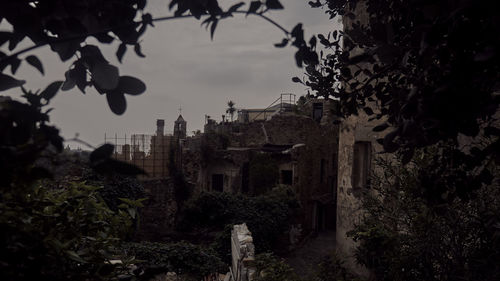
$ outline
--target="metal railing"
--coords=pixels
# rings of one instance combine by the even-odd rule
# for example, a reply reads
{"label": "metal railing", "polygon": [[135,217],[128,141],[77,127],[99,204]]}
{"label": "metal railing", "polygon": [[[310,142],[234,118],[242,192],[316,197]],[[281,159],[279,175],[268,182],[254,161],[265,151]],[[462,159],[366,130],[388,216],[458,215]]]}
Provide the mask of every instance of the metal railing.
{"label": "metal railing", "polygon": [[[267,117],[268,109],[269,109],[278,104],[279,101],[280,106],[279,110],[271,112],[269,113],[274,114],[277,112],[282,112],[287,110],[284,105],[285,104],[291,105],[295,105],[296,103],[296,95],[291,93],[284,93],[279,95],[281,96],[274,101],[262,111],[254,117],[251,121],[255,121],[260,115],[264,114],[264,119],[265,121]],[[282,98],[284,97],[284,96],[289,98],[287,99]]]}

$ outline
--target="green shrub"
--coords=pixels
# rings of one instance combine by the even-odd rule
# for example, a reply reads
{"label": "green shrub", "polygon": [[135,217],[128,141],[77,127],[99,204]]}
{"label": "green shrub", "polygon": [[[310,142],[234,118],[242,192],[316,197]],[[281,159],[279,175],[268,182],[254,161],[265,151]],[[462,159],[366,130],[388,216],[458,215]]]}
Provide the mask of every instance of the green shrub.
{"label": "green shrub", "polygon": [[[110,210],[97,192],[98,188],[79,183],[75,183],[68,187],[61,189],[49,189],[40,185],[25,189],[20,188],[15,192],[3,192],[0,201],[0,246],[2,250],[0,254],[0,280],[106,280],[126,272],[125,267],[131,260],[122,255],[120,251],[120,241],[128,232],[132,223],[131,216],[135,218],[135,207],[125,205],[116,212]],[[109,261],[116,259],[123,260],[124,264],[112,265]],[[133,204],[141,205],[137,202],[129,201]]]}
{"label": "green shrub", "polygon": [[[271,250],[277,239],[288,229],[290,219],[295,211],[299,206],[298,202],[292,190],[285,187],[277,187],[267,194],[255,197],[250,197],[239,194],[237,195],[221,192],[203,192],[191,199],[187,201],[181,218],[179,222],[179,228],[183,230],[210,229],[216,231],[222,231],[226,225],[246,223],[253,236],[256,250],[261,252]],[[225,248],[221,245],[218,249]]]}
{"label": "green shrub", "polygon": [[363,203],[366,210],[363,220],[350,234],[359,244],[356,251],[356,257],[359,262],[373,271],[379,280],[500,280],[500,266],[496,261],[500,260],[500,231],[498,227],[500,215],[500,191],[498,187],[498,176],[495,183],[472,193],[471,199],[466,200],[456,197],[451,200],[446,200],[439,204],[428,200],[421,191],[426,189],[426,179],[432,177],[444,185],[442,190],[451,190],[460,178],[454,178],[447,174],[436,175],[436,171],[428,168],[436,165],[432,152],[427,150],[415,157],[413,162],[406,166],[394,161],[381,161],[380,164],[385,174],[373,177],[372,185],[376,193],[368,194]]}
{"label": "green shrub", "polygon": [[279,179],[279,168],[277,163],[267,152],[262,154],[257,154],[251,159],[249,167],[249,176],[250,182],[253,188],[253,193],[256,195],[260,195],[265,193],[277,184]]}
{"label": "green shrub", "polygon": [[171,244],[147,242],[142,242],[138,243],[129,243],[124,246],[129,255],[133,255],[142,262],[136,264],[143,269],[145,273],[140,276],[141,280],[147,280],[157,274],[161,273],[174,272],[178,274],[182,274],[184,279],[195,280],[199,280],[208,275],[217,272],[227,272],[227,268],[212,249],[202,247],[184,242],[172,243]]}
{"label": "green shrub", "polygon": [[256,275],[255,281],[281,281],[285,280],[290,281],[299,281],[301,280],[297,275],[292,268],[281,259],[277,257],[270,253],[265,253],[255,256],[255,265],[257,270]]}

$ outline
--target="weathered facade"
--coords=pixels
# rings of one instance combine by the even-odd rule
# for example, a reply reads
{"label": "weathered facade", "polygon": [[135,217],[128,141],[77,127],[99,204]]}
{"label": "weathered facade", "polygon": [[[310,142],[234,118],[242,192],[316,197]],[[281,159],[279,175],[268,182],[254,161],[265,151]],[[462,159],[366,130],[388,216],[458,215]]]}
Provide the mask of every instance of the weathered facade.
{"label": "weathered facade", "polygon": [[[206,130],[202,137],[188,138],[184,144],[183,155],[183,170],[189,181],[194,183],[198,191],[215,191],[237,193],[260,194],[269,188],[278,184],[289,185],[297,192],[304,213],[296,220],[306,232],[335,228],[337,177],[338,126],[333,124],[336,101],[317,99],[310,99],[308,103],[300,108],[284,106],[285,109],[265,120],[255,120],[251,122],[207,122]],[[198,149],[193,143],[199,143]]]}

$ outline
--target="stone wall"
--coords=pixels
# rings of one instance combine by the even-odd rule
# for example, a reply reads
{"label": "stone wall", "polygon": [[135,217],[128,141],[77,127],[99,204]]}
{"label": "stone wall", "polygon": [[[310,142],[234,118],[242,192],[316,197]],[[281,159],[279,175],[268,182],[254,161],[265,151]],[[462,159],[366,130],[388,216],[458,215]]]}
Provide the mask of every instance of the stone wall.
{"label": "stone wall", "polygon": [[232,281],[249,281],[254,280],[256,272],[254,261],[255,251],[252,235],[248,229],[245,223],[238,225],[234,225],[231,235],[231,252],[232,256],[231,273],[232,278],[233,277]]}

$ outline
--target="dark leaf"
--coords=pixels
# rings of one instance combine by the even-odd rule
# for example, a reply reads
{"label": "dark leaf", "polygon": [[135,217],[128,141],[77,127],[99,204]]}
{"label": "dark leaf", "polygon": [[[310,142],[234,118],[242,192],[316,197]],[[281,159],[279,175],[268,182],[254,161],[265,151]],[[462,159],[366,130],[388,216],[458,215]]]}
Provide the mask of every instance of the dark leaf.
{"label": "dark leaf", "polygon": [[210,32],[211,36],[211,40],[213,40],[214,33],[217,25],[218,24],[218,20],[214,20],[212,23]]}
{"label": "dark leaf", "polygon": [[120,92],[116,91],[111,91],[106,94],[107,101],[110,108],[112,112],[118,115],[122,115],[125,112],[126,108],[126,100],[124,94]]}
{"label": "dark leaf", "polygon": [[50,101],[57,93],[61,87],[61,86],[63,83],[63,81],[56,81],[52,83],[45,89],[45,90],[41,92],[39,96],[47,101]]}
{"label": "dark leaf", "polygon": [[289,40],[286,38],[284,38],[281,43],[278,43],[274,44],[275,47],[282,48],[286,46]]}
{"label": "dark leaf", "polygon": [[21,60],[16,57],[14,57],[9,60],[9,61],[11,68],[11,72],[14,76],[17,71],[21,63]]}
{"label": "dark leaf", "polygon": [[147,1],[148,0],[138,0],[137,3],[137,7],[139,10],[143,10],[145,8]]}
{"label": "dark leaf", "polygon": [[379,125],[373,128],[373,131],[378,132],[384,131],[384,130],[388,128],[390,126],[386,123]]}
{"label": "dark leaf", "polygon": [[104,144],[96,149],[90,154],[89,159],[92,164],[94,164],[99,161],[101,161],[107,159],[111,157],[114,151],[114,145],[110,144]]}
{"label": "dark leaf", "polygon": [[317,41],[316,37],[314,36],[312,36],[309,42],[310,47],[314,49],[316,47]]}
{"label": "dark leaf", "polygon": [[153,18],[151,14],[147,13],[142,16],[142,20],[144,25],[149,25],[153,27],[154,27],[153,20]]}
{"label": "dark leaf", "polygon": [[0,31],[0,46],[2,46],[5,42],[9,41],[12,36],[12,33],[10,32]]}
{"label": "dark leaf", "polygon": [[87,79],[87,69],[82,63],[78,62],[75,63],[75,68],[72,70],[71,75],[73,79],[74,79],[78,88],[80,89],[82,93],[85,93],[85,88],[88,84]]}
{"label": "dark leaf", "polygon": [[301,41],[303,40],[303,30],[302,25],[303,24],[299,23],[292,29],[291,34],[292,37],[296,38],[296,40]]}
{"label": "dark leaf", "polygon": [[267,0],[266,2],[266,6],[270,9],[282,9],[284,8],[281,3],[277,0]]}
{"label": "dark leaf", "polygon": [[9,89],[12,88],[21,86],[26,82],[23,80],[18,80],[10,76],[0,73],[0,91],[4,91]]}
{"label": "dark leaf", "polygon": [[235,4],[228,9],[228,13],[232,13],[236,11],[241,7],[245,5],[245,3],[244,2],[240,2],[240,3]]}
{"label": "dark leaf", "polygon": [[73,40],[71,41],[62,42],[56,43],[51,43],[50,45],[52,50],[58,53],[59,56],[62,61],[65,61],[71,58],[80,47],[81,40]]}
{"label": "dark leaf", "polygon": [[61,90],[64,91],[68,91],[72,89],[76,86],[76,83],[75,78],[74,80],[72,76],[71,78],[70,71],[72,70],[69,70],[63,75],[66,76],[66,80],[64,80],[64,82],[61,87]]}
{"label": "dark leaf", "polygon": [[12,35],[10,39],[9,40],[9,44],[8,48],[10,52],[11,51],[15,49],[18,44],[19,43],[24,39],[24,35],[21,34],[23,33],[12,33]]}
{"label": "dark leaf", "polygon": [[127,47],[125,43],[121,43],[123,44],[120,44],[117,50],[116,55],[117,58],[120,63],[122,63],[122,60],[125,53],[127,49]]}
{"label": "dark leaf", "polygon": [[137,55],[138,56],[143,58],[146,56],[142,53],[141,48],[141,47],[139,43],[138,43],[134,45],[134,50]]}
{"label": "dark leaf", "polygon": [[310,1],[307,3],[313,8],[317,8],[322,6],[321,2],[318,0],[316,2]]}
{"label": "dark leaf", "polygon": [[107,64],[108,62],[104,57],[98,47],[93,45],[87,45],[81,48],[80,49],[81,57],[81,61],[87,63],[91,68],[95,66],[96,65],[103,64]]}
{"label": "dark leaf", "polygon": [[140,80],[134,77],[128,76],[121,76],[119,80],[118,90],[126,94],[133,95],[139,95],[146,91],[146,85]]}
{"label": "dark leaf", "polygon": [[110,36],[107,32],[102,32],[104,33],[95,34],[94,36],[99,42],[108,44],[114,41],[114,37]]}
{"label": "dark leaf", "polygon": [[335,39],[337,39],[337,33],[338,33],[336,29],[334,32],[333,30],[332,37]]}
{"label": "dark leaf", "polygon": [[114,89],[118,86],[119,78],[119,72],[118,68],[110,64],[106,63],[101,63],[103,64],[98,64],[93,67],[92,72],[92,78],[97,85],[101,88],[105,90],[109,90]]}
{"label": "dark leaf", "polygon": [[62,92],[63,91],[67,91],[73,88],[76,84],[76,83],[75,79],[71,76],[71,71],[73,70],[69,70],[65,72],[65,77],[66,79],[61,87]]}
{"label": "dark leaf", "polygon": [[373,110],[369,107],[364,107],[363,109],[368,116],[370,116],[374,114]]}
{"label": "dark leaf", "polygon": [[249,9],[246,14],[248,17],[248,14],[255,13],[256,13],[259,8],[260,8],[262,3],[259,1],[252,1],[250,5]]}
{"label": "dark leaf", "polygon": [[292,81],[296,83],[300,83],[303,84],[302,80],[301,79],[297,77],[293,77],[292,80]]}
{"label": "dark leaf", "polygon": [[32,55],[29,56],[25,58],[27,59],[25,59],[30,65],[34,67],[42,74],[44,74],[44,70],[43,66],[41,62],[36,56]]}
{"label": "dark leaf", "polygon": [[298,51],[295,54],[295,58],[296,64],[300,69],[302,66],[303,59],[302,54],[300,51]]}

